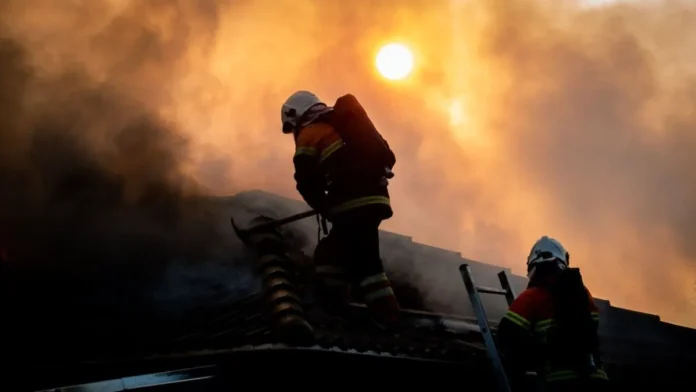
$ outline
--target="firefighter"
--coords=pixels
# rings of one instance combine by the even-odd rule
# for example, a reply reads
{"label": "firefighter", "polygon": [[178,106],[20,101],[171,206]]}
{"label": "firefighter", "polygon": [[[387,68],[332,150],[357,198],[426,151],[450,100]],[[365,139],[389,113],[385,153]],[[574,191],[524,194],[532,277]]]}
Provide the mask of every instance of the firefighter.
{"label": "firefighter", "polygon": [[[387,188],[392,166],[395,160],[385,141],[378,134],[362,109],[351,94],[340,98],[333,107],[326,105],[313,92],[299,91],[290,96],[282,106],[281,115],[284,134],[293,134],[296,148],[293,160],[297,189],[307,203],[324,218],[331,222],[331,231],[318,245],[314,256],[318,274],[328,286],[349,285],[358,290],[359,295],[365,302],[375,323],[382,328],[391,328],[398,322],[399,306],[388,278],[385,273],[380,254],[378,229],[382,221],[393,216]],[[375,133],[391,155],[391,162],[385,167],[373,162],[382,162],[373,151],[383,151],[369,144],[370,132]]]}
{"label": "firefighter", "polygon": [[599,312],[588,289],[583,284],[579,269],[569,267],[569,254],[560,242],[544,235],[533,246],[527,260],[529,283],[527,289],[516,298],[499,324],[497,336],[500,352],[506,367],[511,385],[519,390],[529,388],[530,379],[525,379],[524,371],[536,371],[538,378],[531,383],[537,385],[542,384],[547,391],[602,391],[607,389],[608,378],[603,368],[599,353],[598,332]]}

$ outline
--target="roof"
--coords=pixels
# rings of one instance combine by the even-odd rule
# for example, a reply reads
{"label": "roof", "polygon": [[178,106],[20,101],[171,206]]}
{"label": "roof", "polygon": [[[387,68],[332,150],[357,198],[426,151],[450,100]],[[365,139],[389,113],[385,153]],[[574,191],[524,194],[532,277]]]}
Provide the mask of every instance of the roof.
{"label": "roof", "polygon": [[[260,214],[279,218],[307,210],[305,203],[262,192],[255,191],[209,200],[208,214],[219,222],[219,229],[226,240],[218,248],[219,258],[191,263],[171,263],[157,279],[143,286],[148,289],[136,295],[126,270],[118,282],[128,282],[111,305],[99,297],[89,306],[80,278],[33,286],[31,291],[12,282],[36,282],[34,271],[4,267],[3,276],[17,278],[4,281],[5,298],[32,291],[41,295],[25,295],[22,302],[7,302],[8,326],[5,355],[13,355],[15,365],[42,372],[41,381],[54,385],[134,375],[149,371],[163,371],[181,367],[234,362],[237,370],[301,352],[319,363],[327,361],[325,355],[344,358],[367,357],[382,361],[417,361],[423,370],[428,362],[435,369],[447,369],[458,374],[467,369],[480,377],[486,374],[487,365],[464,286],[455,270],[460,263],[469,263],[478,285],[498,286],[496,273],[505,268],[465,259],[458,253],[423,245],[396,233],[380,232],[385,267],[396,287],[397,296],[412,309],[406,314],[410,327],[396,336],[385,335],[368,324],[361,304],[353,304],[348,315],[328,322],[307,300],[305,317],[315,328],[316,342],[298,349],[279,342],[272,332],[262,304],[260,280],[253,270],[255,255],[238,240],[229,224],[229,215],[244,221]],[[606,341],[604,345],[610,361],[627,362],[639,357],[663,358],[668,364],[678,342],[696,341],[694,331],[667,327],[653,318],[612,307],[605,301],[601,331]],[[310,254],[316,243],[317,221],[307,219],[288,225],[281,233],[291,248]],[[490,321],[499,319],[506,307],[504,299],[483,297]],[[512,284],[518,292],[527,285],[524,277],[512,276]],[[696,363],[693,356],[684,355],[678,359],[683,364]],[[642,356],[636,355],[635,349],[641,341],[648,341],[641,348]],[[66,298],[74,299],[79,306],[65,303]],[[63,292],[73,292],[74,296],[66,297]],[[645,333],[662,338],[647,338]],[[252,360],[261,354],[266,359]]]}
{"label": "roof", "polygon": [[[393,281],[405,280],[417,290],[422,298],[424,309],[431,312],[455,314],[461,317],[474,317],[465,289],[458,273],[453,273],[459,264],[466,263],[470,265],[474,279],[478,285],[495,287],[499,285],[497,273],[505,268],[464,258],[459,253],[416,243],[412,238],[394,233],[381,232],[381,249],[387,271]],[[596,299],[601,308],[600,335],[605,359],[608,363],[629,366],[678,369],[686,369],[690,366],[696,366],[696,350],[679,350],[678,347],[696,347],[696,330],[685,328],[675,328],[671,325],[660,321],[658,316],[610,306],[608,301]],[[239,201],[251,199],[264,206],[265,211],[282,210],[283,216],[298,213],[308,208],[304,203],[260,192],[248,192],[231,199]],[[501,318],[507,306],[503,298],[484,296],[483,300],[489,320],[494,323]],[[312,234],[316,232],[316,222],[306,220],[288,228],[296,237],[298,232],[310,240],[307,248],[311,249],[316,242]],[[526,287],[527,278],[510,274],[511,285],[518,293]],[[684,371],[683,376],[688,376],[688,372]]]}
{"label": "roof", "polygon": [[[363,305],[351,304],[351,312],[342,317],[332,319],[320,318],[310,311],[307,317],[315,328],[316,341],[306,346],[292,346],[279,341],[273,334],[263,313],[262,297],[258,292],[242,300],[223,298],[187,315],[181,321],[161,320],[157,329],[162,333],[142,335],[137,339],[141,350],[132,351],[132,343],[120,350],[81,359],[71,363],[62,356],[57,356],[55,361],[41,363],[42,378],[33,386],[40,388],[99,381],[149,372],[159,372],[178,368],[205,366],[233,361],[237,370],[261,362],[267,364],[298,351],[306,364],[317,363],[356,361],[343,356],[368,356],[379,361],[414,361],[434,368],[465,364],[469,370],[485,374],[487,367],[483,347],[478,341],[477,328],[467,319],[415,311],[406,313],[412,327],[397,335],[381,333],[367,321]],[[250,359],[248,355],[263,353],[264,359]],[[122,383],[131,383],[141,379],[126,379]]]}
{"label": "roof", "polygon": [[[117,376],[129,375],[132,363],[161,365],[152,367],[153,371],[166,370],[182,361],[190,365],[200,365],[205,359],[245,355],[257,351],[275,355],[293,348],[281,341],[272,331],[259,288],[258,277],[246,269],[247,278],[255,281],[247,285],[255,289],[240,298],[240,290],[231,290],[220,287],[195,307],[183,306],[187,309],[177,314],[142,316],[136,326],[119,324],[117,328],[105,327],[102,319],[91,320],[84,314],[80,324],[85,328],[70,331],[70,337],[80,335],[82,340],[78,346],[72,338],[70,353],[66,356],[65,346],[52,358],[46,358],[41,364],[46,380],[54,385]],[[485,354],[476,325],[470,317],[441,314],[425,311],[419,294],[411,285],[395,283],[396,292],[407,303],[422,308],[407,310],[405,316],[408,326],[396,334],[383,333],[371,324],[362,304],[351,304],[350,312],[340,317],[329,317],[309,301],[305,303],[306,318],[314,328],[315,341],[308,345],[293,349],[305,352],[326,352],[330,354],[365,355],[387,361],[408,360],[444,365],[468,363],[471,370],[487,365],[481,359]],[[247,194],[236,198],[222,198],[215,200],[215,210],[232,209],[232,213],[252,216],[269,211],[255,211],[255,204],[243,202]],[[287,237],[290,245],[305,249],[313,246],[309,239],[295,233]],[[250,266],[246,249],[238,246],[240,253],[235,256]],[[51,347],[61,348],[61,342],[50,342]],[[99,332],[93,331],[96,324],[104,328]],[[262,198],[255,196],[250,199],[258,203]],[[191,358],[199,358],[191,364]]]}

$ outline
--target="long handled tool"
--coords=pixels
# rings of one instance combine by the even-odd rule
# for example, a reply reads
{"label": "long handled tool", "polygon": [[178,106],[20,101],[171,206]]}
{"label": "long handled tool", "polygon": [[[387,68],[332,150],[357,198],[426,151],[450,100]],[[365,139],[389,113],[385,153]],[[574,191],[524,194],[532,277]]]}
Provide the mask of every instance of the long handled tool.
{"label": "long handled tool", "polygon": [[246,238],[250,234],[256,233],[268,230],[299,220],[319,214],[315,210],[310,210],[297,214],[278,220],[274,220],[264,223],[255,226],[248,229],[239,229],[235,222],[233,218],[230,219],[233,227],[237,235],[241,238]]}

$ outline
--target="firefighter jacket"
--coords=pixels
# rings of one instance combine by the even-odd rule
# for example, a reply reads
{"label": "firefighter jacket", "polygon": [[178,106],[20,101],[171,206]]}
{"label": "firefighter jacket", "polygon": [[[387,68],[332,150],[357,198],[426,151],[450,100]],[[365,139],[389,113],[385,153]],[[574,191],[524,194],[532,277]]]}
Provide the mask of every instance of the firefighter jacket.
{"label": "firefighter jacket", "polygon": [[[556,306],[558,302],[551,291],[546,285],[531,285],[517,297],[500,323],[497,336],[499,347],[509,373],[519,374],[526,370],[534,370],[550,386],[554,383],[572,383],[581,379],[601,383],[608,380],[600,360],[597,333],[599,313],[587,288],[584,289],[589,299],[587,317],[587,328],[564,328],[562,332],[558,321],[559,311]],[[587,342],[578,350],[574,342]],[[588,335],[588,338],[580,338],[579,334]]]}
{"label": "firefighter jacket", "polygon": [[360,167],[361,157],[352,155],[344,146],[343,140],[330,124],[330,114],[300,130],[295,136],[296,150],[293,160],[295,168],[295,178],[298,191],[309,205],[329,219],[338,214],[361,207],[371,206],[380,219],[387,219],[392,216],[392,212],[385,178],[371,174]]}

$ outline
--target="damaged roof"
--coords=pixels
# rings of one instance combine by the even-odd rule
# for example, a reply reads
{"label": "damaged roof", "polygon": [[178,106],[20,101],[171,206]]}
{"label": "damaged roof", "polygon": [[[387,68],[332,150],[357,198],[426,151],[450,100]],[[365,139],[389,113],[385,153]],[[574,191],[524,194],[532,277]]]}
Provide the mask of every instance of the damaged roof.
{"label": "damaged roof", "polygon": [[[93,350],[82,350],[67,369],[64,355],[42,363],[43,371],[53,376],[45,378],[59,384],[82,378],[88,373],[104,378],[120,374],[110,374],[113,369],[127,369],[126,363],[170,363],[177,360],[256,352],[281,352],[291,347],[276,336],[266,314],[257,274],[250,274],[251,278],[234,277],[235,283],[245,281],[249,292],[241,299],[239,290],[231,290],[217,283],[220,289],[192,308],[181,303],[186,310],[167,317],[144,317],[141,324],[122,328],[117,337],[109,327],[101,336],[105,341],[110,334],[113,340],[112,345],[100,345]],[[427,310],[419,292],[413,285],[395,284],[397,295],[417,309],[407,309],[404,314],[408,327],[396,334],[382,332],[371,323],[362,304],[351,304],[350,311],[340,317],[328,316],[310,302],[304,303],[306,311],[304,316],[314,329],[314,341],[301,347],[303,351],[369,356],[383,360],[412,360],[443,364],[469,364],[468,369],[486,368],[485,354],[475,322],[471,316],[437,313]],[[237,219],[262,215],[278,218],[298,212],[303,208],[302,204],[260,192],[249,192],[230,198],[217,198],[211,204],[211,210],[224,217],[234,215]],[[308,220],[290,225],[281,233],[292,247],[310,254],[316,243],[316,221]],[[401,244],[414,244],[409,238],[382,232],[386,257],[394,250],[393,264],[412,269],[413,259],[400,256]],[[245,260],[249,267],[254,262],[246,259],[254,256],[247,247],[241,245],[230,227],[221,223],[227,231],[238,260]],[[456,281],[459,288],[457,295],[467,304],[463,283]],[[85,336],[96,334],[87,327],[82,329]],[[100,321],[94,320],[81,325],[97,325]],[[394,277],[397,282],[408,277]]]}
{"label": "damaged roof", "polygon": [[[401,371],[410,365],[403,365],[403,360],[416,361],[418,373],[430,368],[434,372],[441,372],[448,368],[451,377],[470,371],[478,377],[489,376],[484,350],[475,327],[469,320],[453,316],[448,317],[427,312],[410,311],[406,314],[410,327],[397,334],[384,333],[371,324],[362,304],[351,304],[351,311],[341,317],[326,317],[311,310],[308,305],[307,319],[314,327],[315,341],[308,345],[296,346],[283,343],[273,334],[268,318],[263,314],[264,306],[262,295],[254,294],[242,300],[230,298],[217,301],[186,316],[182,321],[160,326],[162,333],[154,340],[140,339],[140,351],[125,350],[108,356],[100,356],[67,364],[62,361],[42,364],[42,378],[32,387],[41,388],[92,382],[118,377],[131,376],[147,372],[159,372],[183,367],[217,365],[232,362],[237,371],[263,363],[269,366],[294,352],[298,354],[285,360],[299,360],[308,365],[322,363],[351,363],[364,356],[383,362],[397,361]],[[358,372],[360,363],[349,365]],[[379,369],[391,365],[380,364]],[[421,373],[421,377],[426,377],[428,373]],[[464,365],[467,370],[458,369]]]}
{"label": "damaged roof", "polygon": [[[71,318],[52,318],[49,323],[71,325],[71,333],[62,335],[73,350],[56,350],[40,359],[28,358],[18,363],[31,365],[46,375],[36,387],[45,387],[138,374],[144,371],[162,371],[178,366],[220,362],[223,358],[273,353],[283,356],[289,349],[310,353],[344,354],[348,357],[367,356],[385,360],[406,359],[456,367],[459,373],[465,368],[487,377],[488,366],[465,288],[456,269],[462,263],[469,264],[478,285],[497,287],[499,283],[496,274],[505,268],[465,259],[458,253],[415,243],[411,237],[380,231],[382,253],[387,271],[394,282],[398,297],[410,305],[405,315],[409,328],[397,334],[384,334],[369,324],[362,304],[352,304],[350,312],[340,317],[328,317],[307,301],[304,316],[314,329],[315,341],[299,349],[280,342],[274,334],[265,310],[259,276],[253,272],[254,254],[238,240],[229,224],[229,216],[242,220],[264,215],[277,219],[304,211],[308,208],[304,203],[264,192],[254,191],[210,201],[210,214],[219,220],[220,229],[230,240],[222,252],[228,261],[173,266],[166,271],[164,281],[155,291],[159,307],[152,312],[139,314],[136,323],[130,318],[119,321],[114,315],[71,313]],[[604,315],[600,327],[609,363],[636,359],[629,346],[644,340],[658,343],[641,347],[654,359],[672,356],[677,345],[693,345],[696,339],[693,329],[671,328],[656,317],[613,307],[608,301],[596,300]],[[311,218],[288,225],[281,233],[291,247],[310,255],[317,241],[317,222]],[[503,298],[483,296],[486,311],[492,324],[501,318],[507,306]],[[513,287],[519,293],[526,285],[526,278],[510,274]],[[683,354],[678,360],[682,364],[696,364],[695,356]],[[33,333],[42,344],[49,344],[48,339]],[[633,331],[632,336],[624,334],[627,327]],[[253,360],[245,359],[237,367]]]}

